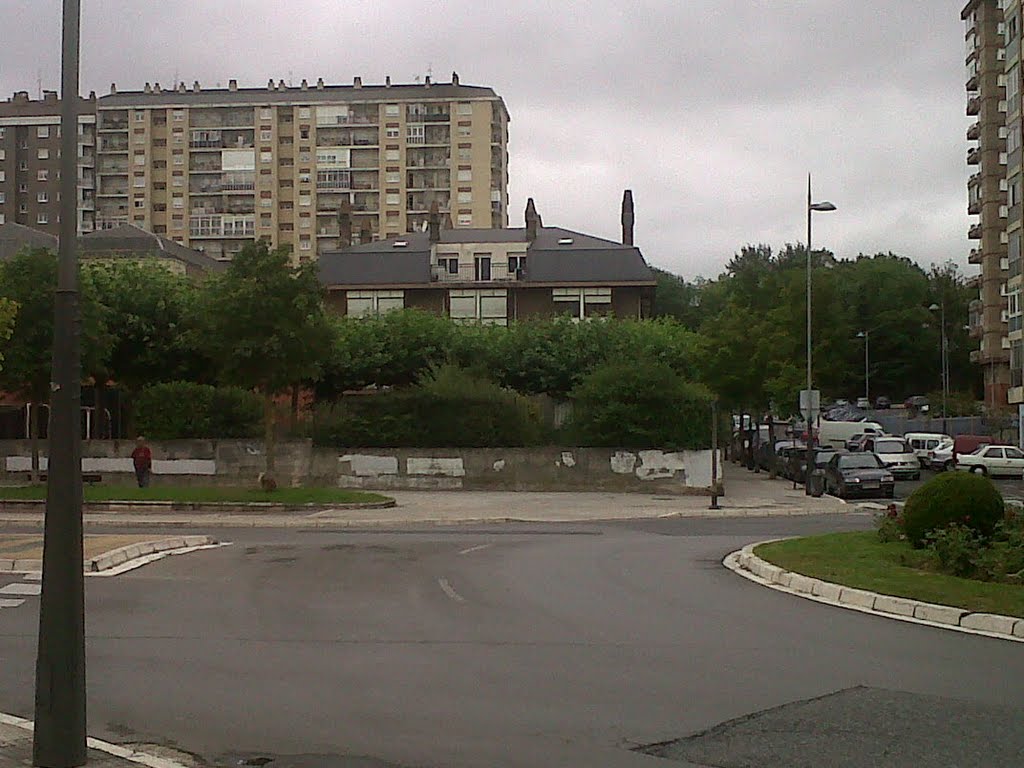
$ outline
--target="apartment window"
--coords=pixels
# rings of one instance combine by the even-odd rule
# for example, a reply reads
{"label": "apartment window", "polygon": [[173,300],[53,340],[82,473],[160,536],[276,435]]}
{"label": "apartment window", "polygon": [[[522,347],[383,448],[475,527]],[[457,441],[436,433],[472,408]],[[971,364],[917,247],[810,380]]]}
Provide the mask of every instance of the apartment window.
{"label": "apartment window", "polygon": [[0,192],[0,204],[6,203],[5,202],[5,192],[1,191]]}
{"label": "apartment window", "polygon": [[134,156],[134,165],[138,167],[142,167],[146,165],[146,160],[145,155],[140,154]]}
{"label": "apartment window", "polygon": [[472,104],[470,103],[463,102],[458,104],[457,110],[459,115],[472,115]]}
{"label": "apartment window", "polygon": [[478,322],[486,324],[506,325],[508,301],[506,291],[502,289],[487,289],[483,290],[453,290],[449,292],[449,313],[452,319],[457,322]]}
{"label": "apartment window", "polygon": [[472,226],[472,214],[459,214],[457,220],[459,226]]}
{"label": "apartment window", "polygon": [[172,120],[176,122],[184,121],[184,110],[177,109],[172,111]]}
{"label": "apartment window", "polygon": [[273,136],[272,130],[261,130],[260,137],[261,141],[271,141]]}
{"label": "apartment window", "polygon": [[39,169],[37,172],[37,181],[48,181],[49,176],[48,175],[48,169]]}
{"label": "apartment window", "polygon": [[184,165],[184,156],[180,154],[173,155],[173,165],[180,166]]}
{"label": "apartment window", "polygon": [[463,204],[472,202],[472,192],[459,192],[457,198],[458,203]]}
{"label": "apartment window", "polygon": [[298,111],[298,115],[300,119],[306,119],[310,118],[311,114],[311,109],[308,107],[300,107]]}
{"label": "apartment window", "polygon": [[50,136],[49,127],[47,126],[38,126],[36,132],[38,138],[47,138]]}
{"label": "apartment window", "polygon": [[472,181],[472,170],[459,170],[458,173],[457,178],[459,182],[468,182]]}
{"label": "apartment window", "polygon": [[612,300],[611,288],[554,288],[552,292],[552,298],[556,305],[556,313],[566,315],[574,319],[606,315],[610,313]]}
{"label": "apartment window", "polygon": [[[28,190],[28,186],[25,182],[19,185],[19,194],[27,194]],[[0,174],[0,181],[3,181],[3,176]]]}
{"label": "apartment window", "polygon": [[1019,29],[1019,23],[1017,15],[1014,14],[1009,17],[1005,25],[1006,33],[1006,40],[1007,44],[1017,38]]}
{"label": "apartment window", "polygon": [[1012,154],[1021,148],[1021,143],[1022,129],[1019,123],[1009,129],[1006,136],[1007,144],[1007,153]]}
{"label": "apartment window", "polygon": [[49,149],[45,148],[39,148],[37,152],[37,158],[43,160],[49,159],[50,156]]}
{"label": "apartment window", "polygon": [[144,176],[135,176],[133,182],[133,186],[138,189],[145,188],[146,185]]}
{"label": "apartment window", "polygon": [[28,209],[27,207],[27,203],[21,203],[19,206],[19,213],[22,214],[26,214]]}
{"label": "apartment window", "polygon": [[0,148],[0,161],[2,161],[6,159],[6,152],[4,149]]}
{"label": "apartment window", "polygon": [[459,259],[457,255],[438,256],[438,268],[443,272],[448,274],[457,275],[459,271]]}
{"label": "apartment window", "polygon": [[310,137],[310,128],[307,126],[301,126],[300,129],[300,139],[304,139],[308,140]]}
{"label": "apartment window", "polygon": [[4,182],[6,179],[6,173],[4,170],[0,170],[0,182]]}
{"label": "apartment window", "polygon": [[395,194],[390,193],[386,195],[386,205],[400,205],[400,194]]}
{"label": "apartment window", "polygon": [[311,173],[308,171],[304,171],[299,173],[299,183],[311,183]]}
{"label": "apartment window", "polygon": [[37,203],[45,203],[49,202],[48,192],[39,192],[37,195]]}
{"label": "apartment window", "polygon": [[5,129],[4,127],[0,127],[0,139],[3,139],[5,136]]}
{"label": "apartment window", "polygon": [[400,172],[390,171],[386,173],[386,183],[393,184],[398,184],[401,180],[401,176]]}
{"label": "apartment window", "polygon": [[300,229],[307,229],[311,228],[311,221],[310,217],[306,216],[301,218],[299,224]]}
{"label": "apartment window", "polygon": [[517,275],[525,271],[526,265],[526,254],[514,255],[510,254],[508,257],[508,271],[509,275]]}
{"label": "apartment window", "polygon": [[134,202],[134,208],[139,209],[143,209],[147,206],[144,199],[136,199]]}
{"label": "apartment window", "polygon": [[463,138],[467,138],[471,136],[472,130],[470,126],[459,126],[457,133],[458,137]]}
{"label": "apartment window", "polygon": [[140,123],[145,121],[145,111],[136,111],[134,114],[135,118],[135,122]]}
{"label": "apartment window", "polygon": [[304,195],[300,194],[298,202],[300,206],[310,206],[312,203],[312,199],[310,195],[306,194]]}
{"label": "apartment window", "polygon": [[273,161],[273,156],[272,152],[260,152],[260,161],[264,163],[269,163]]}
{"label": "apartment window", "polygon": [[387,127],[386,130],[386,138],[391,139],[396,139],[400,138],[400,129],[397,127]]}
{"label": "apartment window", "polygon": [[173,143],[179,144],[183,143],[183,139],[184,133],[180,130],[176,130],[173,135]]}
{"label": "apartment window", "polygon": [[458,158],[460,162],[471,162],[471,150],[467,148],[460,148],[458,151]]}
{"label": "apartment window", "polygon": [[184,187],[184,181],[183,177],[177,176],[172,178],[172,187]]}
{"label": "apartment window", "polygon": [[354,317],[359,317],[384,313],[404,308],[404,291],[398,290],[382,291],[349,291],[346,296],[347,310],[347,315]]}
{"label": "apartment window", "polygon": [[420,124],[412,124],[407,126],[407,142],[411,144],[422,144],[425,140],[425,126]]}
{"label": "apartment window", "polygon": [[184,199],[181,197],[174,197],[172,201],[172,208],[176,209],[180,209],[184,208]]}
{"label": "apartment window", "polygon": [[309,251],[312,247],[312,242],[308,239],[304,239],[300,241],[300,250]]}
{"label": "apartment window", "polygon": [[6,223],[5,214],[1,212],[0,213],[0,225]]}
{"label": "apartment window", "polygon": [[22,171],[27,171],[28,169],[28,164],[27,160],[22,160],[19,164],[19,170]]}
{"label": "apartment window", "polygon": [[385,107],[385,115],[389,117],[396,117],[400,115],[399,109],[399,105],[395,104],[387,104]]}
{"label": "apartment window", "polygon": [[37,216],[37,224],[49,224],[49,219],[48,214],[44,213],[39,213]]}
{"label": "apartment window", "polygon": [[400,153],[398,149],[387,149],[386,152],[385,159],[389,161],[396,161],[400,159]]}
{"label": "apartment window", "polygon": [[1007,191],[1007,206],[1012,207],[1018,205],[1021,201],[1021,177],[1017,175],[1010,180]]}
{"label": "apartment window", "polygon": [[264,107],[260,109],[260,118],[265,120],[272,119],[273,115],[273,109],[268,107]]}
{"label": "apartment window", "polygon": [[1014,65],[1005,76],[1005,81],[1008,110],[1012,112],[1016,111],[1019,106],[1020,78],[1020,69],[1018,65]]}

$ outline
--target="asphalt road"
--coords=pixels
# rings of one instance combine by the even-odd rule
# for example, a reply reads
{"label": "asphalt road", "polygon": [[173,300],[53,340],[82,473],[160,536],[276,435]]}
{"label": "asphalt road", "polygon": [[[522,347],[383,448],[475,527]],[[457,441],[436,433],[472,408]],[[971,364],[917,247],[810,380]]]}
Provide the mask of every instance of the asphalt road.
{"label": "asphalt road", "polygon": [[[801,766],[947,768],[951,765],[1019,766],[1023,763],[1018,724],[1024,715],[1024,645],[866,616],[767,590],[722,568],[722,556],[746,543],[775,536],[870,526],[868,515],[814,518],[672,519],[596,525],[512,526],[372,532],[231,531],[233,546],[171,558],[117,578],[87,580],[90,733],[113,741],[163,743],[227,767],[270,759],[269,768],[332,766],[484,767],[701,765],[734,768]],[[0,610],[0,710],[31,717],[38,599],[30,597],[19,607]],[[959,742],[975,762],[949,762],[946,718],[956,718]]]}

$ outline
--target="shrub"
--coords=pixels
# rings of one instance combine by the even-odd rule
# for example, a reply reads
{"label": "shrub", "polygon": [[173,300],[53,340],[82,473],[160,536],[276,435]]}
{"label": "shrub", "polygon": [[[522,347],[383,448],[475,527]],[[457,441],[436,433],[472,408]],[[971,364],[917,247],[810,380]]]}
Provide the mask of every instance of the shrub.
{"label": "shrub", "polygon": [[263,401],[255,393],[235,387],[216,387],[186,382],[172,382],[148,387],[141,391],[135,403],[137,431],[152,439],[225,438],[246,438],[261,435]]}
{"label": "shrub", "polygon": [[524,397],[505,389],[478,372],[447,365],[429,370],[415,388],[345,398],[329,409],[319,411],[315,417],[312,435],[315,444],[342,447],[514,447],[540,444],[545,436],[537,410]]}
{"label": "shrub", "polygon": [[890,512],[876,516],[876,525],[879,541],[882,543],[890,543],[900,541],[905,539],[902,517],[897,514]]}
{"label": "shrub", "polygon": [[905,532],[909,541],[916,547],[924,546],[928,533],[945,528],[954,523],[965,526],[984,538],[990,538],[1004,515],[1004,504],[1000,493],[987,477],[963,472],[948,472],[937,476],[917,489],[907,500],[903,514]]}
{"label": "shrub", "polygon": [[574,410],[571,428],[579,445],[593,446],[678,449],[702,449],[710,447],[711,419],[711,397],[703,387],[686,382],[667,363],[646,359],[626,359],[602,365],[587,375],[573,391]]}
{"label": "shrub", "polygon": [[975,531],[965,525],[952,523],[946,527],[933,530],[927,534],[926,539],[939,564],[941,570],[955,576],[969,578],[974,576],[977,563],[983,553],[983,543]]}

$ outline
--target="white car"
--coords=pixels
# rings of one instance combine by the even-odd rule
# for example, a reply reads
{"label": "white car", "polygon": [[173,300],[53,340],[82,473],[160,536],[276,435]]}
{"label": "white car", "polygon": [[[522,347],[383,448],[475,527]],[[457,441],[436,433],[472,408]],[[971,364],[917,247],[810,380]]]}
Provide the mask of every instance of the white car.
{"label": "white car", "polygon": [[1019,478],[1024,477],[1024,452],[1014,446],[992,445],[986,445],[969,454],[959,454],[956,461],[957,470],[975,472],[992,476],[1010,476]]}
{"label": "white car", "polygon": [[885,435],[870,438],[865,442],[864,451],[875,453],[890,472],[897,478],[907,478],[914,480],[920,479],[921,465],[919,460],[913,450],[903,438]]}
{"label": "white car", "polygon": [[925,460],[925,466],[936,471],[948,471],[954,469],[956,464],[953,454],[954,444],[951,442],[941,444],[929,451]]}

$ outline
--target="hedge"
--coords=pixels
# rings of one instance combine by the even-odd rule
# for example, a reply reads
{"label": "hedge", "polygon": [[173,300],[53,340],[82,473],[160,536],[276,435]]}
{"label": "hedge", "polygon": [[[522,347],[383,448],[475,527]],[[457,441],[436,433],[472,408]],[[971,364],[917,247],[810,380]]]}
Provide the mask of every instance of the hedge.
{"label": "hedge", "polygon": [[1003,519],[1005,510],[1001,494],[987,477],[965,472],[954,471],[940,474],[914,491],[905,503],[903,511],[903,529],[909,541],[917,548],[924,545],[930,533],[946,528],[954,523],[961,525],[986,538],[992,535],[998,523]]}
{"label": "hedge", "polygon": [[235,387],[217,387],[187,382],[172,382],[148,387],[140,392],[135,404],[135,423],[138,432],[151,439],[246,438],[259,436],[262,432],[263,406],[261,398],[255,393]]}

